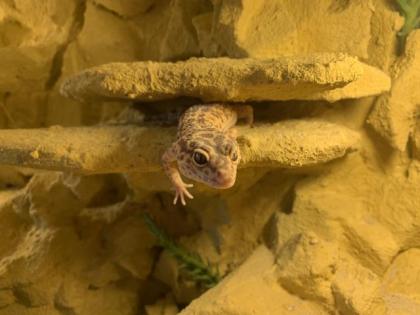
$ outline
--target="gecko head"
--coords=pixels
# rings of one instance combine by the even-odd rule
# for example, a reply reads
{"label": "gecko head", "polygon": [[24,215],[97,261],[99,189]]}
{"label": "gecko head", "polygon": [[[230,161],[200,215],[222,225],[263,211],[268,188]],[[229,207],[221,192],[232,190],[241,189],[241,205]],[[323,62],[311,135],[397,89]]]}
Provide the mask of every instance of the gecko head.
{"label": "gecko head", "polygon": [[237,168],[240,158],[239,148],[237,142],[230,137],[221,132],[213,132],[210,134],[197,134],[187,140],[183,143],[180,155],[178,158],[178,167],[183,175],[191,179],[205,184],[214,188],[223,189],[232,187],[236,179]]}

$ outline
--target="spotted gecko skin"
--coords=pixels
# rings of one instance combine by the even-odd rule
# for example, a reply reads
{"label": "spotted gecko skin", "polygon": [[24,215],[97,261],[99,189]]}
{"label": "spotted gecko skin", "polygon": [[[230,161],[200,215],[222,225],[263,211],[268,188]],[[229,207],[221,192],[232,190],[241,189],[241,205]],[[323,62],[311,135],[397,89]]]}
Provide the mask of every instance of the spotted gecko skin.
{"label": "spotted gecko skin", "polygon": [[180,118],[178,124],[177,139],[165,152],[162,157],[162,165],[175,190],[174,205],[179,200],[185,206],[185,196],[192,199],[193,195],[187,190],[194,185],[185,183],[182,179],[181,174],[186,177],[195,181],[203,183],[213,188],[224,189],[232,187],[236,181],[237,166],[240,160],[240,153],[236,138],[236,131],[234,127],[239,119],[245,119],[246,123],[253,125],[253,110],[251,106],[245,105],[205,104],[189,107]]}

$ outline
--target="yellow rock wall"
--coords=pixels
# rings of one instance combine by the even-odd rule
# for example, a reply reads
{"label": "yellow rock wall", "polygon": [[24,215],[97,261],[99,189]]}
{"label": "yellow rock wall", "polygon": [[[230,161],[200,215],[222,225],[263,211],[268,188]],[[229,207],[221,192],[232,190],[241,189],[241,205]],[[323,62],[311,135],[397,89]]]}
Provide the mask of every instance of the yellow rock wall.
{"label": "yellow rock wall", "polygon": [[[0,171],[0,315],[93,315],[183,314],[187,315],[308,314],[420,314],[420,164],[418,112],[420,76],[420,30],[411,33],[403,50],[398,48],[397,32],[404,23],[393,1],[378,0],[1,0],[0,6],[0,125],[2,129],[28,128],[52,126],[92,126],[116,117],[131,103],[117,101],[81,103],[61,96],[58,89],[65,78],[86,68],[116,61],[128,62],[141,60],[174,61],[196,56],[241,58],[250,57],[266,58],[328,52],[344,52],[380,69],[392,77],[393,84],[389,93],[379,96],[329,103],[322,101],[259,102],[254,104],[257,122],[274,123],[281,120],[315,118],[350,128],[360,135],[358,149],[335,161],[315,166],[288,170],[262,165],[240,169],[236,186],[226,191],[214,191],[198,184],[194,200],[185,208],[172,206],[172,197],[167,180],[161,172],[94,175],[88,176],[4,166]],[[155,240],[146,228],[141,213],[150,212],[161,227],[186,247],[217,264],[226,277],[219,285],[203,294],[184,278],[169,255],[157,249]],[[135,106],[146,112],[182,104],[185,100]],[[78,154],[71,145],[64,150]],[[32,136],[24,133],[25,144]]]}

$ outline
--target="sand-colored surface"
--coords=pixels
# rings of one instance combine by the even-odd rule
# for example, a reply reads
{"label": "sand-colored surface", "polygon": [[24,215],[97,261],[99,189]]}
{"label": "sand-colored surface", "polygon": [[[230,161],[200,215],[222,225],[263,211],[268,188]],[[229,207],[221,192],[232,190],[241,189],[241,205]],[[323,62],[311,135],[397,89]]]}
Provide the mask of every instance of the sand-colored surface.
{"label": "sand-colored surface", "polygon": [[420,99],[420,90],[417,85],[420,79],[420,31],[416,29],[409,37],[407,41],[404,57],[394,65],[392,89],[389,94],[383,95],[378,99],[373,112],[371,114],[368,121],[377,132],[387,139],[392,146],[399,150],[404,151],[406,147],[409,137],[414,132]]}
{"label": "sand-colored surface", "polygon": [[156,101],[184,96],[195,97],[207,102],[215,101],[242,102],[246,101],[295,100],[322,100],[335,101],[347,98],[357,98],[379,94],[390,89],[390,80],[387,75],[376,69],[360,62],[356,59],[342,54],[316,54],[312,55],[272,59],[193,58],[188,60],[170,63],[145,62],[108,64],[89,69],[66,80],[61,87],[62,94],[80,101],[89,101],[101,99],[124,99],[140,101]]}
{"label": "sand-colored surface", "polygon": [[[0,131],[0,164],[30,167],[51,170],[70,171],[83,174],[97,174],[137,172],[152,172],[161,171],[160,159],[164,151],[175,140],[176,128],[142,127],[134,125],[124,126],[78,127],[69,128],[53,127],[46,129],[34,129],[28,130],[20,129]],[[345,127],[323,121],[309,120],[291,120],[280,123],[258,126],[251,128],[239,128],[239,141],[241,149],[242,159],[240,167],[257,167],[290,168],[309,166],[327,162],[343,156],[347,153],[356,149],[359,138],[357,133]]]}
{"label": "sand-colored surface", "polygon": [[[404,49],[399,48],[397,34],[404,22],[392,0],[316,1],[276,0],[5,0],[0,2],[0,223],[0,315],[176,315],[317,314],[370,315],[419,315],[420,182],[419,61],[420,31],[411,32]],[[196,185],[187,207],[174,207],[168,181],[159,166],[160,155],[176,135],[173,127],[138,123],[137,118],[195,103],[201,100],[250,101],[256,112],[256,127],[239,126],[239,141],[243,157],[235,186],[225,191]],[[142,213],[146,210],[174,239],[219,267],[225,279],[204,294],[189,280],[166,251],[160,250],[143,222]],[[123,120],[122,111],[132,113],[136,117]],[[60,95],[60,86],[68,97]]]}

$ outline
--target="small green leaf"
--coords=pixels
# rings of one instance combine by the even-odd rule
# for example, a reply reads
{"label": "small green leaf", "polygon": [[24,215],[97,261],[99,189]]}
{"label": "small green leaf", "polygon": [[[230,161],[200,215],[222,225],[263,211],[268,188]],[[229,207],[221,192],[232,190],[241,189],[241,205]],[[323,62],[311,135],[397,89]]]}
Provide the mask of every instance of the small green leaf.
{"label": "small green leaf", "polygon": [[401,13],[404,17],[405,21],[403,26],[398,33],[398,35],[401,39],[400,43],[402,44],[400,48],[402,53],[408,34],[414,29],[420,27],[420,0],[395,0],[398,4]]}
{"label": "small green leaf", "polygon": [[216,265],[216,271],[214,271],[208,259],[205,262],[199,254],[195,252],[189,252],[169,238],[166,233],[159,229],[158,227],[149,215],[145,213],[143,216],[147,227],[150,231],[157,239],[160,245],[168,251],[178,262],[178,267],[189,275],[195,282],[200,284],[207,288],[214,287],[220,280],[219,268]]}
{"label": "small green leaf", "polygon": [[401,13],[405,14],[405,12],[409,11],[409,7],[408,3],[404,0],[396,0],[400,7],[403,12]]}

